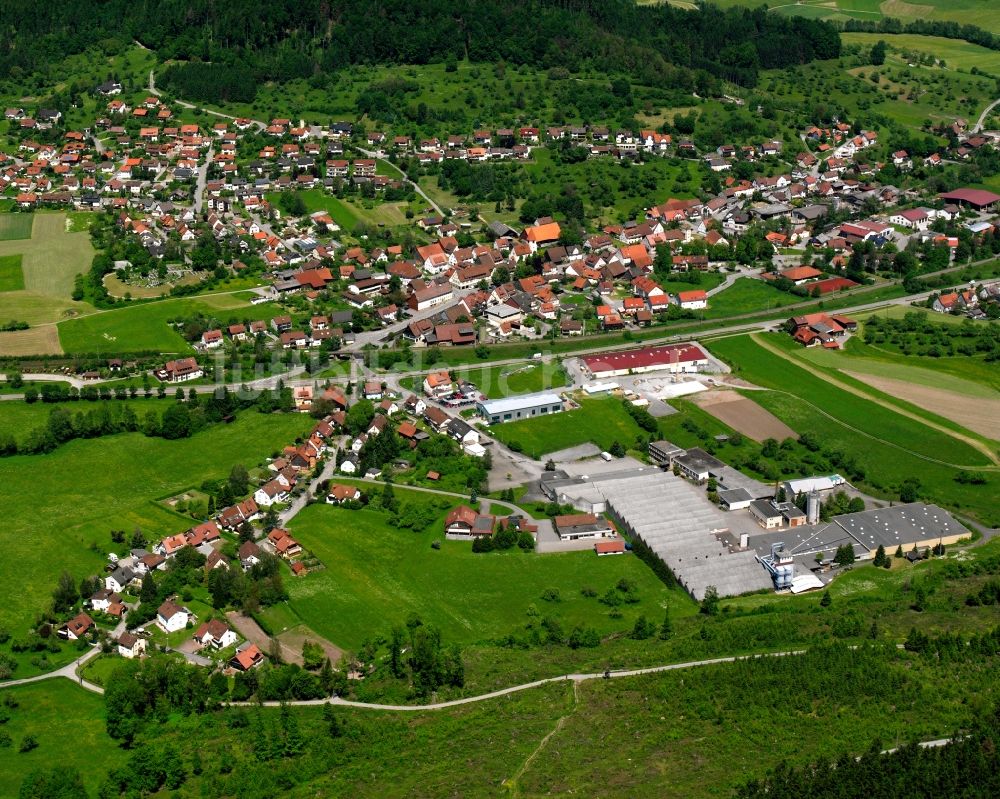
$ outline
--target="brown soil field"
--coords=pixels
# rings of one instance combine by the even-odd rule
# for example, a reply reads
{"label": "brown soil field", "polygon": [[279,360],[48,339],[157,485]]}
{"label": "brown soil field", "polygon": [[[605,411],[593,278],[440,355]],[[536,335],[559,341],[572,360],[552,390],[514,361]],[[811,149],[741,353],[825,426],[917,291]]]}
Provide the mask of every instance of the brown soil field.
{"label": "brown soil field", "polygon": [[[325,639],[315,634],[303,624],[278,634],[277,639],[283,660],[290,663],[302,664],[302,645],[304,641],[309,640],[320,645],[335,666],[344,652]],[[270,654],[272,646],[270,637],[257,623],[253,618],[246,617],[234,610],[226,614],[231,625],[245,638],[258,646],[265,655]]]}
{"label": "brown soil field", "polygon": [[279,634],[278,639],[284,651],[291,650],[298,654],[297,662],[301,662],[302,645],[307,640],[320,645],[333,665],[337,664],[343,654],[343,650],[316,634],[305,625],[300,625]]}
{"label": "brown soil field", "polygon": [[844,372],[851,377],[884,392],[957,423],[972,431],[996,440],[1000,440],[1000,399],[990,399],[966,396],[959,393],[891,378],[884,378],[853,372]]}
{"label": "brown soil field", "polygon": [[695,402],[706,411],[739,432],[757,441],[773,438],[780,441],[786,438],[797,438],[798,434],[779,419],[756,403],[734,391],[723,390],[707,392],[696,395]]}
{"label": "brown soil field", "polygon": [[4,332],[0,333],[0,354],[12,356],[56,354],[62,354],[63,350],[60,343],[57,327],[52,324],[19,331]]}

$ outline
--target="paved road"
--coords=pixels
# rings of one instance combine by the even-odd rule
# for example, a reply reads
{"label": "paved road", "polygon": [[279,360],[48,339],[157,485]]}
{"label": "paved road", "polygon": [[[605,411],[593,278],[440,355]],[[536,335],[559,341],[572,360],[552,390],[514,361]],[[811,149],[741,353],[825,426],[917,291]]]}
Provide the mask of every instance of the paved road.
{"label": "paved road", "polygon": [[[198,109],[205,113],[224,119],[235,120],[237,117],[207,108],[197,106],[194,104],[174,98],[172,102],[189,109]],[[161,92],[155,87],[155,74],[153,70],[150,70],[148,88],[150,93],[156,96],[160,96]],[[266,124],[258,120],[251,120],[251,123],[262,130],[266,127]]]}
{"label": "paved road", "polygon": [[[64,677],[78,683],[87,690],[97,693],[104,694],[103,688],[82,678],[77,676],[76,671],[87,662],[100,654],[101,650],[99,646],[94,646],[85,654],[59,669],[29,678],[0,682],[0,689],[30,684],[59,677]],[[119,628],[124,627],[120,624],[113,634],[115,638],[120,632]]]}
{"label": "paved road", "polygon": [[974,134],[981,132],[985,123],[986,119],[993,110],[995,108],[1000,104],[1000,98],[998,98],[984,109],[976,123],[972,128],[971,133]]}
{"label": "paved road", "polygon": [[358,150],[370,158],[382,161],[398,171],[402,176],[403,181],[411,186],[419,196],[420,196],[433,208],[438,215],[442,216],[446,215],[438,204],[430,198],[418,184],[412,180],[396,165],[384,158],[377,152],[357,147]]}
{"label": "paved road", "polygon": [[329,457],[319,475],[313,479],[301,494],[293,499],[292,503],[284,510],[279,513],[279,526],[285,527],[308,503],[309,498],[314,497],[316,488],[320,482],[333,478],[336,474],[336,457]]}
{"label": "paved road", "polygon": [[199,215],[202,210],[209,166],[214,156],[214,145],[210,144],[197,170],[197,177],[194,201],[194,212]]}

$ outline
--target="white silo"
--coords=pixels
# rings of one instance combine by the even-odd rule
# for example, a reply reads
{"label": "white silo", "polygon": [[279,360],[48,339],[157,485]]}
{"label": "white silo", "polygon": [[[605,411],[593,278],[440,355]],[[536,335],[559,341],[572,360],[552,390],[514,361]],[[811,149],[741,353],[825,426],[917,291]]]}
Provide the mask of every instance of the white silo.
{"label": "white silo", "polygon": [[806,513],[808,524],[813,525],[818,523],[820,519],[820,512],[821,502],[819,494],[814,491],[808,495]]}

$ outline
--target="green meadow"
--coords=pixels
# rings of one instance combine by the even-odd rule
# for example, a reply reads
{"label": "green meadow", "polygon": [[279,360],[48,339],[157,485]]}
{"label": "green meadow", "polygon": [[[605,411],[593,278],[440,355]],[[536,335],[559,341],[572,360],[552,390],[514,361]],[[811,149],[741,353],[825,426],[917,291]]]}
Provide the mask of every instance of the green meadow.
{"label": "green meadow", "polygon": [[167,354],[191,353],[191,347],[169,321],[200,314],[216,319],[222,324],[246,318],[268,319],[273,306],[267,305],[251,306],[236,293],[204,294],[193,298],[178,298],[127,306],[61,322],[58,327],[61,346],[67,353],[117,353],[155,351]]}
{"label": "green meadow", "polygon": [[838,451],[853,459],[866,473],[861,485],[878,496],[897,498],[900,485],[907,480],[918,480],[920,498],[964,512],[988,524],[1000,521],[994,502],[995,494],[989,482],[985,485],[971,485],[955,482],[960,470],[989,468],[989,462],[984,453],[945,432],[928,427],[883,405],[848,392],[824,380],[805,365],[799,366],[768,351],[749,336],[734,336],[712,342],[710,350],[733,366],[734,374],[771,391],[754,391],[751,398],[796,430],[813,432],[825,450]]}
{"label": "green meadow", "polygon": [[551,415],[493,425],[489,429],[489,434],[505,444],[519,448],[533,457],[538,457],[570,447],[590,442],[605,450],[617,441],[627,448],[633,445],[636,438],[642,431],[624,409],[620,400],[612,398],[596,399],[579,399],[580,408]]}
{"label": "green meadow", "polygon": [[[87,232],[68,232],[65,213],[0,214],[0,321],[15,319],[27,322],[33,326],[55,322],[69,315],[85,313],[93,309],[89,304],[71,300],[75,277],[89,268],[94,252]],[[21,354],[15,345],[9,354]],[[0,342],[0,355],[5,353]]]}
{"label": "green meadow", "polygon": [[22,256],[19,254],[0,256],[0,293],[5,292],[19,291],[24,289],[24,277],[22,267]]}
{"label": "green meadow", "polygon": [[760,280],[740,277],[736,280],[733,285],[710,297],[704,315],[706,319],[724,319],[732,316],[764,311],[770,311],[788,305],[803,302],[803,298],[779,290]]}
{"label": "green meadow", "polygon": [[[406,225],[409,221],[406,217],[407,203],[358,200],[358,202],[338,198],[327,193],[322,188],[298,190],[296,194],[302,199],[309,214],[319,211],[326,211],[346,234],[350,234],[359,223],[375,225],[394,226]],[[280,209],[281,192],[274,192],[267,195],[268,202]]]}
{"label": "green meadow", "polygon": [[0,213],[0,241],[19,240],[31,239],[32,222],[34,218],[32,214],[18,213]]}
{"label": "green meadow", "polygon": [[[16,797],[26,774],[35,769],[59,768],[79,770],[90,795],[95,795],[108,770],[123,765],[130,755],[106,735],[103,698],[76,685],[69,680],[60,678],[45,682],[2,690],[0,700],[10,697],[18,706],[9,710],[10,718],[0,729],[12,738],[12,746],[0,746],[0,797]],[[19,752],[22,740],[29,735],[36,739],[38,747],[28,752]]]}
{"label": "green meadow", "polygon": [[[232,424],[213,426],[188,439],[172,441],[131,433],[97,439],[72,441],[45,455],[22,455],[0,459],[0,479],[3,483],[7,518],[4,558],[0,559],[0,580],[6,587],[6,600],[0,607],[0,625],[19,633],[46,603],[61,571],[68,570],[77,578],[100,571],[106,561],[111,529],[140,530],[151,539],[189,528],[192,520],[164,508],[155,501],[201,484],[207,478],[223,478],[236,462],[251,467],[307,429],[311,420],[301,415],[263,415],[247,409]],[[0,428],[8,429],[8,421],[26,423],[18,403],[0,403]]]}
{"label": "green meadow", "polygon": [[[692,604],[680,590],[669,591],[636,556],[599,558],[591,551],[542,555],[518,550],[473,554],[470,541],[445,541],[442,522],[448,510],[462,502],[458,499],[436,498],[397,487],[394,492],[401,503],[424,503],[434,510],[434,523],[419,532],[393,527],[384,513],[373,510],[349,510],[323,504],[309,505],[289,525],[297,540],[323,563],[324,568],[286,583],[291,596],[287,605],[297,619],[340,646],[355,650],[365,641],[405,622],[410,613],[439,628],[446,642],[473,643],[520,631],[534,616],[558,616],[568,633],[577,624],[589,624],[603,634],[630,629],[640,612],[659,621],[667,604],[681,608]],[[624,606],[621,619],[609,619],[606,606],[580,592],[590,586],[602,595],[624,577],[635,584],[641,602]],[[262,614],[283,627],[291,621],[280,607]],[[557,589],[558,600],[542,599],[547,589]],[[362,490],[378,492],[381,488],[367,485]],[[430,547],[434,540],[440,541],[441,549]]]}
{"label": "green meadow", "polygon": [[457,380],[466,380],[472,383],[489,398],[495,398],[559,388],[567,384],[567,375],[557,363],[553,362],[530,362],[503,366],[485,366],[479,369],[473,368],[453,371],[453,377]]}

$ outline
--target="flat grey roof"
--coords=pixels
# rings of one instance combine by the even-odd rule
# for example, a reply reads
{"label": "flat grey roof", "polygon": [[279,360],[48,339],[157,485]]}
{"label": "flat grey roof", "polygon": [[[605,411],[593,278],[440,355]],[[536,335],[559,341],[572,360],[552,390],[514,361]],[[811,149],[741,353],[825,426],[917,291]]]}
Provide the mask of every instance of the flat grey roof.
{"label": "flat grey roof", "polygon": [[751,503],[751,507],[759,512],[763,516],[766,518],[774,518],[782,516],[781,511],[774,507],[768,500],[759,499]]}
{"label": "flat grey roof", "polygon": [[708,472],[724,468],[725,464],[702,449],[698,448],[692,448],[683,455],[674,458],[674,461],[683,465],[693,471],[699,472]]}
{"label": "flat grey roof", "polygon": [[483,410],[490,415],[500,414],[537,406],[541,405],[562,404],[562,400],[559,395],[552,392],[540,392],[536,393],[518,395],[492,400],[487,400],[479,403]]}
{"label": "flat grey roof", "polygon": [[930,543],[940,538],[964,534],[967,530],[951,514],[937,506],[920,503],[911,503],[884,508],[880,508],[834,517],[833,522],[868,550],[881,546],[894,549],[901,544]]}
{"label": "flat grey roof", "polygon": [[627,532],[637,535],[663,560],[686,590],[697,599],[702,599],[708,586],[715,586],[721,596],[730,596],[773,587],[770,577],[750,551],[732,553],[715,533],[728,529],[729,515],[707,501],[704,490],[666,472],[658,471],[600,484],[610,511],[625,527]]}

